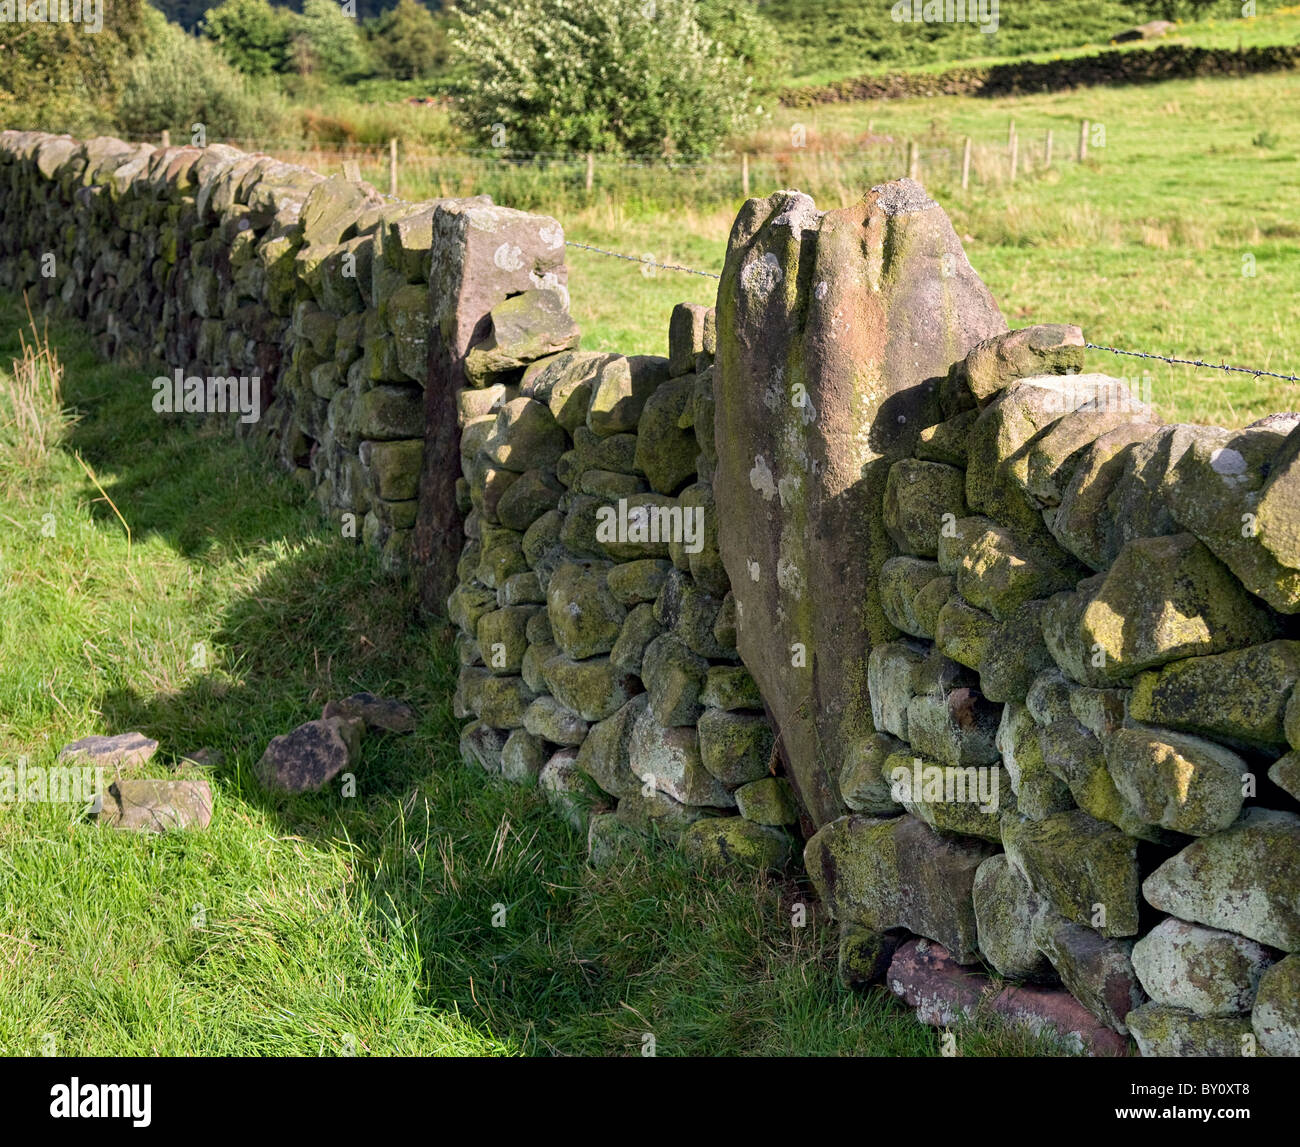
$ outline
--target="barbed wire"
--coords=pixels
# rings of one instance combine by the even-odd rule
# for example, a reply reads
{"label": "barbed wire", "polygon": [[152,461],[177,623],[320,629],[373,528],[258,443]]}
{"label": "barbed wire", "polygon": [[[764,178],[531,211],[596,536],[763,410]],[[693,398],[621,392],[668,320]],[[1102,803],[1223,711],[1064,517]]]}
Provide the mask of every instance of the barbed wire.
{"label": "barbed wire", "polygon": [[1217,364],[1204,361],[1161,355],[1147,352],[1127,350],[1085,342],[1086,349],[1098,350],[1118,355],[1155,360],[1178,365],[1190,365],[1203,368],[1248,374],[1257,377],[1271,377],[1292,382],[1300,381],[1300,377],[1293,373],[1288,375],[1266,370],[1223,364]]}
{"label": "barbed wire", "polygon": [[566,240],[566,245],[599,254],[640,264],[720,280],[721,276],[717,274],[697,270],[678,265],[673,265],[658,263],[649,258],[637,257],[610,251],[589,245]]}
{"label": "barbed wire", "polygon": [[[1123,356],[1160,361],[1175,365],[1189,365],[1202,368],[1247,374],[1257,377],[1269,377],[1291,382],[1300,382],[1300,375],[1280,373],[1268,370],[1207,362],[1203,360],[1160,355],[1155,353],[1122,349],[1099,344],[1085,343],[1085,348]],[[566,245],[607,256],[654,267],[720,280],[720,275],[676,265],[657,263],[652,260],[610,251],[566,239]]]}

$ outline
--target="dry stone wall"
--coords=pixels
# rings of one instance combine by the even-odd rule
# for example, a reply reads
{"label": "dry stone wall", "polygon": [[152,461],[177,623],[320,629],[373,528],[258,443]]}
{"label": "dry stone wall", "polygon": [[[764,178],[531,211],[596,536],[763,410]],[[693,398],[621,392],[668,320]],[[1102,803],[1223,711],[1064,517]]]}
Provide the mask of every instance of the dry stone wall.
{"label": "dry stone wall", "polygon": [[797,191],[747,203],[732,232],[716,308],[676,307],[663,357],[585,352],[569,312],[560,224],[476,199],[405,205],[360,186],[226,148],[169,148],[9,132],[0,134],[0,283],[82,318],[111,355],[129,347],[180,372],[182,413],[188,376],[234,378],[233,399],[256,397],[257,420],[226,412],[241,433],[263,433],[324,509],[418,576],[427,603],[443,605],[456,628],[464,760],[516,782],[537,783],[600,864],[653,835],[667,835],[704,862],[790,872],[801,844],[808,879],[841,928],[841,968],[850,984],[883,981],[928,1023],[947,1025],[980,1007],[1065,1034],[1095,1053],[1182,1055],[1300,1055],[1300,414],[1278,414],[1239,431],[1162,424],[1135,381],[1086,372],[1082,331],[1066,324],[1009,331],[940,209],[910,180],[881,186],[850,210],[823,212]]}
{"label": "dry stone wall", "polygon": [[578,351],[578,330],[509,300],[492,311],[488,336],[465,359],[466,388],[459,392],[461,507],[467,514],[459,583],[449,602],[462,665],[455,704],[457,716],[474,718],[461,738],[464,758],[515,782],[539,782],[548,799],[587,839],[592,861],[603,863],[656,828],[703,858],[783,870],[791,859],[797,809],[788,783],[777,774],[772,732],[755,682],[736,652],[735,605],[718,549],[714,474],[714,314],[710,309],[682,304],[671,316],[668,358]]}
{"label": "dry stone wall", "polygon": [[[1300,628],[1299,414],[1276,414],[1243,430],[1163,425],[1133,380],[1086,373],[1081,329],[1050,325],[1009,332],[971,281],[941,209],[906,181],[875,190],[854,212],[817,212],[806,196],[785,192],[745,209],[761,226],[737,225],[719,293],[718,436],[722,556],[736,588],[741,651],[777,715],[795,786],[819,829],[805,847],[807,873],[845,930],[846,958],[864,979],[886,971],[890,986],[945,1024],[988,995],[1009,1012],[1048,1017],[1097,1051],[1108,1042],[1050,992],[1063,986],[1101,1028],[1133,1036],[1144,1055],[1300,1055],[1300,772]],[[825,528],[845,500],[885,535]],[[863,683],[868,719],[817,723],[832,698],[844,714]],[[858,628],[853,650],[828,639],[834,618]],[[970,974],[981,963],[1019,987],[1007,990]]]}
{"label": "dry stone wall", "polygon": [[[426,407],[442,398],[427,394],[432,356],[463,358],[469,329],[511,292],[564,290],[563,233],[556,221],[495,206],[486,198],[407,203],[381,196],[370,187],[221,145],[161,148],[104,137],[83,142],[40,132],[0,132],[0,283],[84,320],[107,355],[131,348],[164,366],[166,385],[140,395],[159,412],[227,418],[241,434],[264,436],[346,536],[382,548],[386,566],[402,569],[411,551],[425,447]],[[450,311],[460,328],[442,321]]]}

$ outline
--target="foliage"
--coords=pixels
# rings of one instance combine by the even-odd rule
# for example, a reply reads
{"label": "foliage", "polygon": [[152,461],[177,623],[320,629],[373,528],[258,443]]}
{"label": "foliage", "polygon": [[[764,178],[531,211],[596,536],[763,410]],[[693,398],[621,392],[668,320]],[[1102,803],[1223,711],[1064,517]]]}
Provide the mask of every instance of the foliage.
{"label": "foliage", "polygon": [[349,81],[369,72],[368,52],[355,17],[347,15],[336,0],[304,0],[302,14],[293,20],[291,57],[293,69],[301,74],[320,74],[331,81]]}
{"label": "foliage", "polygon": [[478,142],[525,151],[572,149],[642,154],[707,153],[750,116],[751,86],[741,62],[703,32],[695,0],[479,0],[461,9],[451,35],[454,50],[474,79],[461,89],[456,116]]}
{"label": "foliage", "polygon": [[216,45],[224,58],[235,68],[249,76],[263,76],[284,70],[290,55],[291,13],[286,9],[271,5],[268,0],[224,0],[219,6],[206,12],[201,27],[202,35]]}
{"label": "foliage", "polygon": [[445,18],[435,17],[420,0],[399,0],[395,7],[369,23],[366,28],[366,35],[378,72],[387,77],[408,80],[424,78],[445,68],[449,59]]}
{"label": "foliage", "polygon": [[121,72],[127,59],[141,47],[147,35],[146,18],[153,13],[144,0],[119,0],[102,6],[103,29],[91,35],[74,23],[0,23],[0,119],[5,127],[26,128],[55,125],[58,130],[99,131],[111,125],[109,113],[119,87]]}
{"label": "foliage", "polygon": [[156,136],[164,128],[178,133],[178,141],[188,138],[194,123],[204,124],[209,139],[244,138],[266,131],[275,115],[268,112],[267,96],[253,91],[248,80],[228,65],[208,42],[191,36],[152,10],[147,15],[151,36],[143,52],[133,58],[125,68],[117,111],[117,130],[134,139]]}

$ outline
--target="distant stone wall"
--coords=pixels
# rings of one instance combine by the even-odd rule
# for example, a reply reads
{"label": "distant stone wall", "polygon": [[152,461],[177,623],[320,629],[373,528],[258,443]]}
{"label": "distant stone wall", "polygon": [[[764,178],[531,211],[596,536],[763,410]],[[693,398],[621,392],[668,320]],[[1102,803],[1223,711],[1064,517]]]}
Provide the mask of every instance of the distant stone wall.
{"label": "distant stone wall", "polygon": [[[422,471],[431,359],[460,359],[469,337],[442,320],[449,308],[463,327],[472,328],[492,305],[521,290],[564,290],[563,232],[556,221],[496,207],[486,198],[407,203],[380,196],[373,188],[221,145],[161,148],[105,137],[85,142],[39,132],[0,132],[0,283],[85,321],[107,356],[134,347],[180,385],[140,391],[140,403],[228,420],[243,435],[264,435],[345,536],[379,547],[392,570],[409,565]],[[459,273],[487,241],[489,258],[473,260],[473,282]],[[209,390],[209,379],[243,380],[243,388]]]}
{"label": "distant stone wall", "polygon": [[851,78],[817,86],[788,89],[780,93],[781,104],[793,107],[808,107],[823,103],[960,95],[992,97],[1068,90],[1079,87],[1156,83],[1177,79],[1229,77],[1296,69],[1300,64],[1300,45],[1257,46],[1242,50],[1203,48],[1172,44],[1148,49],[1112,51],[1048,61],[1011,61],[994,65],[957,67],[934,73],[909,72]]}

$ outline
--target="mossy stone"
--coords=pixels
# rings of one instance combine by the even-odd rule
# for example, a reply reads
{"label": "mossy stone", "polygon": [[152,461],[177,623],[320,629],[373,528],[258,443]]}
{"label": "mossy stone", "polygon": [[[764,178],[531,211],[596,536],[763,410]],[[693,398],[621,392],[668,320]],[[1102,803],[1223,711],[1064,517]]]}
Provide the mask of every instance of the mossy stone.
{"label": "mossy stone", "polygon": [[505,732],[494,728],[481,720],[472,722],[462,729],[459,741],[459,750],[462,761],[467,765],[480,768],[487,772],[495,774],[502,772],[502,756],[507,737]]}
{"label": "mossy stone", "polygon": [[520,676],[497,676],[489,675],[480,681],[477,688],[478,716],[487,724],[497,729],[507,730],[523,726],[525,714],[535,695]]}
{"label": "mossy stone", "polygon": [[611,664],[630,673],[641,675],[645,650],[663,631],[662,627],[655,619],[652,605],[644,602],[629,611],[610,653]]}
{"label": "mossy stone", "polygon": [[1076,806],[1069,785],[1047,767],[1042,752],[1039,727],[1025,705],[1013,702],[1004,705],[997,735],[996,744],[1017,800],[1017,810],[1019,814],[1033,820],[1040,820],[1057,813],[1067,811]]}
{"label": "mossy stone", "polygon": [[562,653],[548,659],[542,666],[542,673],[552,695],[562,704],[590,722],[600,721],[610,716],[640,690],[640,682],[636,677],[614,667],[606,656],[575,661]]}
{"label": "mossy stone", "polygon": [[1135,678],[1128,711],[1134,720],[1165,726],[1182,731],[1258,744],[1280,745],[1287,743],[1288,700],[1300,675],[1300,641],[1274,641],[1235,651],[1177,661]]}
{"label": "mossy stone", "polygon": [[967,386],[978,401],[986,401],[1018,380],[1036,376],[1077,374],[1082,370],[1085,350],[1082,332],[1078,326],[1058,324],[1042,324],[999,334],[976,345],[965,358],[965,374]]}
{"label": "mossy stone", "polygon": [[1138,883],[1137,842],[1113,826],[1096,819],[1079,809],[1035,821],[1023,820],[1014,814],[1003,818],[1002,841],[1009,860],[1028,881],[1033,890],[1048,901],[1056,912],[1077,923],[1093,926],[1099,906],[1104,910],[1104,921],[1095,926],[1104,936],[1119,937],[1135,935],[1138,930]]}
{"label": "mossy stone", "polygon": [[1203,837],[1164,862],[1143,882],[1142,893],[1150,905],[1179,918],[1234,932],[1287,952],[1300,949],[1300,899],[1297,895],[1297,875],[1300,871],[1300,815],[1256,807],[1247,809],[1233,826],[1212,836]]}
{"label": "mossy stone", "polygon": [[528,645],[526,634],[527,621],[537,610],[532,606],[513,606],[485,613],[479,618],[476,635],[480,651],[489,670],[496,675],[507,676],[519,674],[524,654]]}
{"label": "mossy stone", "polygon": [[890,536],[904,553],[930,558],[936,557],[941,532],[946,521],[955,521],[967,516],[965,493],[965,475],[962,470],[939,463],[903,458],[890,468],[886,483],[883,506],[883,521]]}
{"label": "mossy stone", "polygon": [[967,438],[979,412],[975,409],[964,411],[945,421],[921,430],[914,453],[918,459],[946,464],[964,468],[967,458]]}
{"label": "mossy stone", "polygon": [[562,705],[552,697],[544,695],[536,698],[529,706],[524,715],[524,728],[530,733],[550,743],[562,746],[577,746],[583,743],[588,734],[589,724],[576,713]]}
{"label": "mossy stone", "polygon": [[548,471],[533,468],[524,472],[501,494],[496,503],[496,517],[502,525],[521,532],[527,531],[542,515],[558,506],[562,490],[559,484]]}
{"label": "mossy stone", "polygon": [[1300,1057],[1300,956],[1291,955],[1268,968],[1261,978],[1251,1018],[1252,1029],[1258,1040],[1259,1047],[1270,1057]]}
{"label": "mossy stone", "polygon": [[655,601],[671,568],[671,563],[661,559],[642,559],[614,565],[609,571],[606,579],[609,590],[619,602],[626,606]]}
{"label": "mossy stone", "polygon": [[1043,637],[1042,624],[1046,603],[1038,600],[1027,602],[1017,608],[1009,617],[998,623],[993,635],[986,645],[978,669],[982,691],[989,700],[1002,703],[1023,700],[1038,674],[1054,664]]}
{"label": "mossy stone", "polygon": [[680,838],[680,848],[695,862],[703,867],[782,872],[788,867],[793,853],[792,843],[788,835],[779,829],[757,824],[742,817],[709,817],[697,821],[685,829]]}
{"label": "mossy stone", "polygon": [[679,427],[679,422],[693,396],[695,381],[693,374],[662,382],[646,399],[637,424],[637,443],[635,464],[646,476],[652,489],[661,494],[671,495],[676,493],[695,476],[695,459],[698,449],[693,431]]}
{"label": "mossy stone", "polygon": [[1300,801],[1300,754],[1293,750],[1282,757],[1269,768],[1268,776],[1271,781],[1285,791],[1293,798]]}
{"label": "mossy stone", "polygon": [[1139,820],[1193,836],[1205,836],[1225,829],[1236,820],[1243,803],[1244,777],[1251,771],[1243,759],[1229,750],[1204,739],[1160,729],[1129,727],[1113,732],[1106,746],[1107,766],[1118,793]]}
{"label": "mossy stone", "polygon": [[894,797],[886,763],[891,756],[908,753],[908,745],[887,733],[872,733],[847,753],[838,778],[840,792],[845,804],[854,811],[880,816],[898,815],[904,808]]}
{"label": "mossy stone", "polygon": [[1254,1039],[1249,1019],[1240,1017],[1201,1017],[1190,1011],[1149,1002],[1129,1013],[1126,1022],[1142,1056],[1166,1058],[1233,1058],[1243,1056],[1248,1048],[1247,1037]]}
{"label": "mossy stone", "polygon": [[1038,947],[1034,936],[1036,924],[1052,910],[1046,901],[1035,894],[1023,877],[1008,861],[1004,852],[985,859],[977,869],[972,891],[980,952],[988,963],[1001,975],[1014,980],[1040,983],[1051,982],[1055,977],[1051,964]]}
{"label": "mossy stone", "polygon": [[521,663],[521,675],[530,689],[539,694],[547,692],[548,688],[543,671],[546,661],[560,653],[558,646],[549,642],[529,643]]}
{"label": "mossy stone", "polygon": [[422,438],[412,440],[388,441],[369,443],[367,467],[375,490],[379,497],[389,500],[413,499],[417,497],[420,473],[422,465],[424,444]]}
{"label": "mossy stone", "polygon": [[793,792],[787,779],[779,777],[766,777],[738,787],[734,794],[741,816],[758,824],[774,826],[792,825],[798,823],[798,809]]}
{"label": "mossy stone", "polygon": [[933,629],[927,631],[915,614],[913,604],[920,591],[938,577],[939,568],[936,562],[909,556],[900,556],[887,560],[880,570],[880,592],[881,606],[889,622],[904,633],[917,638],[933,637]]}
{"label": "mossy stone", "polygon": [[1006,620],[1026,602],[1074,587],[1080,572],[1075,568],[1062,568],[1043,559],[1031,548],[1020,543],[1009,530],[995,528],[986,531],[973,540],[961,557],[956,576],[958,592],[970,605],[989,613],[998,620]]}
{"label": "mossy stone", "polygon": [[616,502],[621,498],[633,497],[646,491],[646,483],[635,475],[595,469],[582,471],[572,485],[573,489],[608,502]]}
{"label": "mossy stone", "polygon": [[564,430],[555,420],[548,407],[542,403],[520,396],[504,404],[498,413],[491,433],[483,445],[483,450],[494,464],[502,468],[522,473],[528,469],[551,469],[568,447],[568,439]]}
{"label": "mossy stone", "polygon": [[632,770],[630,754],[632,730],[637,719],[646,709],[647,699],[643,693],[630,700],[609,717],[591,726],[578,754],[577,764],[605,792],[619,798],[635,796],[643,783]]}
{"label": "mossy stone", "polygon": [[1201,1016],[1247,1015],[1254,1005],[1261,976],[1275,959],[1265,947],[1245,937],[1168,917],[1135,944],[1131,962],[1146,992],[1157,1004],[1189,1010]]}
{"label": "mossy stone", "polygon": [[659,721],[667,727],[694,724],[703,710],[700,698],[708,668],[708,661],[693,652],[673,633],[664,633],[652,640],[643,653],[641,675],[650,696],[650,705]]}
{"label": "mossy stone", "polygon": [[627,609],[609,592],[603,571],[589,569],[576,564],[564,564],[554,570],[548,581],[546,593],[548,616],[555,641],[564,653],[577,661],[613,650],[627,615]]}
{"label": "mossy stone", "polygon": [[946,657],[972,669],[978,670],[999,630],[998,622],[990,615],[969,605],[959,595],[953,595],[940,611],[935,626],[935,646]]}
{"label": "mossy stone", "polygon": [[665,726],[658,721],[651,708],[646,706],[633,719],[629,745],[629,767],[636,777],[683,804],[716,808],[734,808],[735,799],[724,785],[705,768],[702,761],[700,739],[696,728],[689,726]]}
{"label": "mossy stone", "polygon": [[938,618],[944,606],[956,593],[956,578],[945,575],[934,578],[923,586],[913,599],[911,605],[910,616],[916,627],[916,635],[929,640],[934,640],[938,626]]}
{"label": "mossy stone", "polygon": [[759,689],[748,669],[741,665],[711,665],[707,671],[705,684],[701,696],[701,702],[706,706],[730,711],[741,710],[763,710],[763,702]]}
{"label": "mossy stone", "polygon": [[982,839],[995,843],[1001,843],[1000,814],[1007,809],[1014,809],[1015,799],[1005,770],[1000,767],[956,767],[917,756],[915,750],[909,748],[887,758],[883,766],[884,776],[890,780],[892,794],[908,812],[937,831]]}
{"label": "mossy stone", "polygon": [[635,430],[647,399],[669,376],[668,359],[651,356],[619,356],[603,364],[598,373],[587,414],[587,425],[591,431],[601,437]]}
{"label": "mossy stone", "polygon": [[698,724],[701,757],[705,768],[722,784],[732,789],[768,776],[775,737],[765,715],[706,708],[699,717]]}
{"label": "mossy stone", "polygon": [[507,779],[517,784],[535,783],[542,768],[549,755],[549,751],[541,738],[531,733],[525,728],[519,728],[512,730],[504,744],[501,755],[501,773]]}

